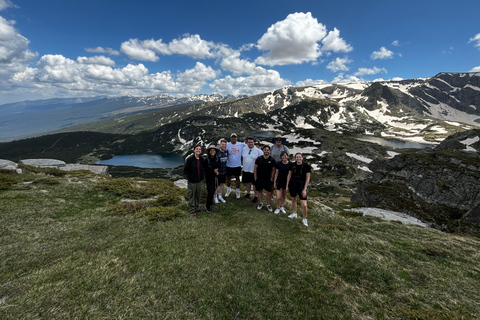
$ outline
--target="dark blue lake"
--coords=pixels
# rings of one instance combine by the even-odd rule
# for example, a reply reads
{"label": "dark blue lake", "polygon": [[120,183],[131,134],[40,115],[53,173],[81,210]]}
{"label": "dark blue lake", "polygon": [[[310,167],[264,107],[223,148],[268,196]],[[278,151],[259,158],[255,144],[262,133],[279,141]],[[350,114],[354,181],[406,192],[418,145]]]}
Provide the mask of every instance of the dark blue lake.
{"label": "dark blue lake", "polygon": [[145,153],[141,154],[117,155],[112,158],[107,160],[102,160],[95,163],[98,164],[103,165],[124,166],[131,166],[145,168],[174,168],[184,163],[182,156],[176,154],[170,153]]}

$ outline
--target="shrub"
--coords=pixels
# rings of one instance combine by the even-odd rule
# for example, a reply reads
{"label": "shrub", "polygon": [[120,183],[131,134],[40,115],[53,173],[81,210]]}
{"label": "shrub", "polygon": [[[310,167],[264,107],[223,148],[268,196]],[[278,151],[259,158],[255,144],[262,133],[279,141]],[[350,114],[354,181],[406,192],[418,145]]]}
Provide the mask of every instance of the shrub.
{"label": "shrub", "polygon": [[53,185],[58,184],[61,182],[57,179],[46,177],[47,178],[42,178],[34,180],[33,182],[34,184],[38,184]]}
{"label": "shrub", "polygon": [[38,167],[21,164],[17,166],[22,169],[24,173],[42,173],[48,175],[52,175],[58,177],[66,176],[67,172],[55,168],[43,167]]}
{"label": "shrub", "polygon": [[99,189],[112,192],[120,196],[133,199],[139,199],[151,197],[158,195],[162,196],[165,195],[183,195],[180,188],[176,187],[171,181],[162,179],[149,179],[138,181],[141,179],[127,178],[116,178],[102,181],[98,185]]}
{"label": "shrub", "polygon": [[8,174],[0,173],[0,190],[4,190],[8,189],[17,182],[16,179]]}
{"label": "shrub", "polygon": [[146,202],[134,201],[136,202],[124,202],[117,204],[111,205],[107,207],[107,212],[112,215],[119,215],[138,214],[139,212],[148,208],[150,208],[151,205]]}
{"label": "shrub", "polygon": [[156,221],[166,221],[171,220],[177,217],[184,215],[183,211],[177,208],[173,207],[153,207],[146,209],[139,212],[139,215],[146,216],[149,220]]}

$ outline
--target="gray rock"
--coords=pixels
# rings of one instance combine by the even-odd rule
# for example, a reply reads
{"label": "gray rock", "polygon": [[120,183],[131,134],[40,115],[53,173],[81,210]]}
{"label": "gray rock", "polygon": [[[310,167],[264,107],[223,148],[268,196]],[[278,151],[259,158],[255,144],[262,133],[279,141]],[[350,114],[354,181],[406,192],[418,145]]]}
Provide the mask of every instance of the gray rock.
{"label": "gray rock", "polygon": [[108,166],[98,165],[93,165],[73,164],[66,164],[65,166],[61,167],[59,167],[60,170],[65,171],[85,170],[90,171],[96,174],[103,175],[109,175],[108,172]]}
{"label": "gray rock", "polygon": [[23,160],[20,160],[19,163],[31,166],[40,167],[47,167],[56,168],[65,167],[66,165],[67,164],[63,161],[54,159],[27,159]]}
{"label": "gray rock", "polygon": [[18,166],[17,165],[16,163],[8,160],[4,160],[0,159],[0,170],[12,171],[16,171]]}

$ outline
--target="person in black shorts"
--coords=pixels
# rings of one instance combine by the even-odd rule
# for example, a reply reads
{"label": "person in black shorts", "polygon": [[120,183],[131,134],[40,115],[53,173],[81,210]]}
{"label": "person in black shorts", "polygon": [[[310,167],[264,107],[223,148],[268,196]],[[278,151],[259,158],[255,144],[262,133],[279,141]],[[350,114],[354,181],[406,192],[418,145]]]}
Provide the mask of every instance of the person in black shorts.
{"label": "person in black shorts", "polygon": [[214,194],[216,190],[218,182],[217,177],[218,173],[218,169],[220,166],[220,160],[217,155],[218,149],[212,145],[206,148],[207,156],[203,160],[203,166],[205,174],[206,185],[207,189],[207,197],[205,211],[210,213],[212,210],[212,206],[213,202]]}
{"label": "person in black shorts", "polygon": [[227,142],[225,139],[221,139],[220,142],[219,150],[217,153],[218,158],[219,156],[220,162],[219,173],[217,177],[218,179],[218,187],[215,194],[214,198],[214,202],[217,203],[221,202],[224,203],[226,202],[222,195],[223,186],[226,181],[227,173],[227,168],[226,166],[228,158]]}
{"label": "person in black shorts", "polygon": [[289,159],[289,156],[286,151],[282,151],[280,157],[282,160],[276,163],[276,169],[274,183],[276,191],[276,209],[274,213],[277,214],[281,212],[286,213],[284,206],[286,199],[287,191],[286,193],[287,178],[292,164]]}
{"label": "person in black shorts", "polygon": [[292,207],[293,213],[288,216],[290,218],[297,218],[297,194],[299,198],[301,205],[303,218],[302,223],[306,226],[308,226],[307,217],[307,189],[310,179],[311,169],[308,164],[303,162],[303,158],[302,154],[298,153],[295,156],[295,161],[292,165],[290,169],[289,174],[287,178],[287,187],[286,191],[289,192],[292,199]]}
{"label": "person in black shorts", "polygon": [[267,207],[268,211],[272,212],[273,210],[271,206],[272,190],[272,183],[274,179],[275,173],[275,166],[276,164],[274,158],[270,154],[270,147],[265,145],[262,149],[263,155],[257,158],[255,162],[254,171],[255,186],[259,200],[259,203],[257,207],[258,210],[261,210],[263,206],[263,190],[265,190],[267,199]]}

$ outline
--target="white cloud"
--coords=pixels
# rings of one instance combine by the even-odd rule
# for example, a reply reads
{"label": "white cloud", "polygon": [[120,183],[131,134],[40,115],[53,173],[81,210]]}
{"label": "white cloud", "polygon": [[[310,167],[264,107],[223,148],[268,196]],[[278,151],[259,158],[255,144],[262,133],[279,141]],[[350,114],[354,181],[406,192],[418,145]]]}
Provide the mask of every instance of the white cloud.
{"label": "white cloud", "polygon": [[150,61],[154,62],[159,60],[155,53],[152,49],[148,47],[147,43],[150,44],[154,40],[140,42],[136,39],[131,39],[122,43],[120,51],[128,56],[133,59],[145,61]]}
{"label": "white cloud", "polygon": [[140,41],[137,39],[131,39],[122,43],[120,51],[133,59],[148,61],[159,61],[157,54],[166,55],[171,55],[175,54],[188,56],[196,59],[215,58],[231,55],[234,51],[224,44],[217,44],[213,42],[203,40],[199,35],[193,35],[185,34],[182,38],[173,40],[169,43],[164,43],[162,39],[154,40],[153,39]]}
{"label": "white cloud", "polygon": [[358,82],[362,82],[363,80],[351,75],[349,75],[345,77],[343,73],[340,73],[339,75],[332,80],[332,83],[345,83]]}
{"label": "white cloud", "polygon": [[281,78],[279,72],[272,70],[268,70],[268,74],[262,75],[256,75],[245,77],[240,77],[234,78],[230,76],[226,76],[225,78],[215,80],[209,85],[214,91],[224,95],[230,94],[237,95],[253,95],[275,90],[279,88],[292,85],[289,81]]}
{"label": "white cloud", "polygon": [[187,95],[196,93],[206,84],[217,77],[221,73],[197,61],[194,68],[186,70],[182,73],[172,74],[169,70],[160,73],[150,74],[148,69],[142,64],[129,64],[122,68],[115,68],[115,62],[110,58],[102,56],[88,57],[79,57],[75,60],[69,59],[61,55],[43,55],[37,63],[36,68],[26,68],[13,76],[12,80],[19,90],[29,88],[30,92],[35,92],[39,95],[62,96],[70,96],[74,95],[83,96],[108,95],[117,95],[121,94],[142,95],[157,94],[161,92],[176,95]]}
{"label": "white cloud", "polygon": [[349,60],[348,57],[341,58],[337,57],[337,58],[329,63],[326,68],[331,70],[333,72],[343,71],[347,71],[350,69],[349,68],[346,64],[353,62],[353,60]]}
{"label": "white cloud", "polygon": [[381,59],[389,59],[393,58],[394,53],[384,47],[381,47],[379,51],[374,51],[370,56],[372,60]]}
{"label": "white cloud", "polygon": [[35,58],[37,54],[30,51],[28,47],[29,43],[29,40],[22,36],[14,27],[14,21],[9,21],[4,18],[0,16],[0,64],[4,64],[21,63],[30,61]]}
{"label": "white cloud", "polygon": [[87,64],[100,65],[109,66],[113,66],[115,65],[115,61],[113,59],[103,56],[96,56],[92,57],[78,57],[77,60],[80,63]]}
{"label": "white cloud", "polygon": [[257,41],[257,48],[267,53],[254,60],[257,64],[273,66],[276,65],[299,64],[305,62],[316,60],[322,53],[318,42],[322,40],[327,34],[326,27],[313,18],[310,12],[305,13],[295,13],[288,15],[286,19],[273,24],[261,38]]}
{"label": "white cloud", "polygon": [[295,87],[302,87],[318,85],[323,84],[328,82],[324,80],[320,80],[306,79],[307,80],[299,81],[296,84],[295,82]]}
{"label": "white cloud", "polygon": [[473,68],[469,71],[472,72],[480,72],[480,66],[477,66]]}
{"label": "white cloud", "polygon": [[17,7],[9,0],[0,0],[0,11],[5,9],[9,7]]}
{"label": "white cloud", "polygon": [[400,44],[398,40],[394,40],[391,44],[393,46],[400,46]]}
{"label": "white cloud", "polygon": [[471,38],[470,38],[468,43],[473,42],[474,42],[474,46],[479,48],[480,51],[480,33],[478,33],[478,34]]}
{"label": "white cloud", "polygon": [[322,41],[323,46],[322,46],[321,50],[324,51],[345,52],[349,52],[353,50],[353,47],[345,42],[345,40],[339,37],[340,33],[340,32],[337,28],[333,28],[335,29],[331,31],[328,34]]}
{"label": "white cloud", "polygon": [[112,55],[120,55],[120,52],[111,48],[95,47],[97,48],[85,48],[86,53],[87,52],[94,53],[100,53]]}
{"label": "white cloud", "polygon": [[374,75],[380,73],[387,73],[387,71],[385,68],[381,68],[376,67],[372,68],[359,68],[357,72],[353,75],[357,76],[370,75]]}

